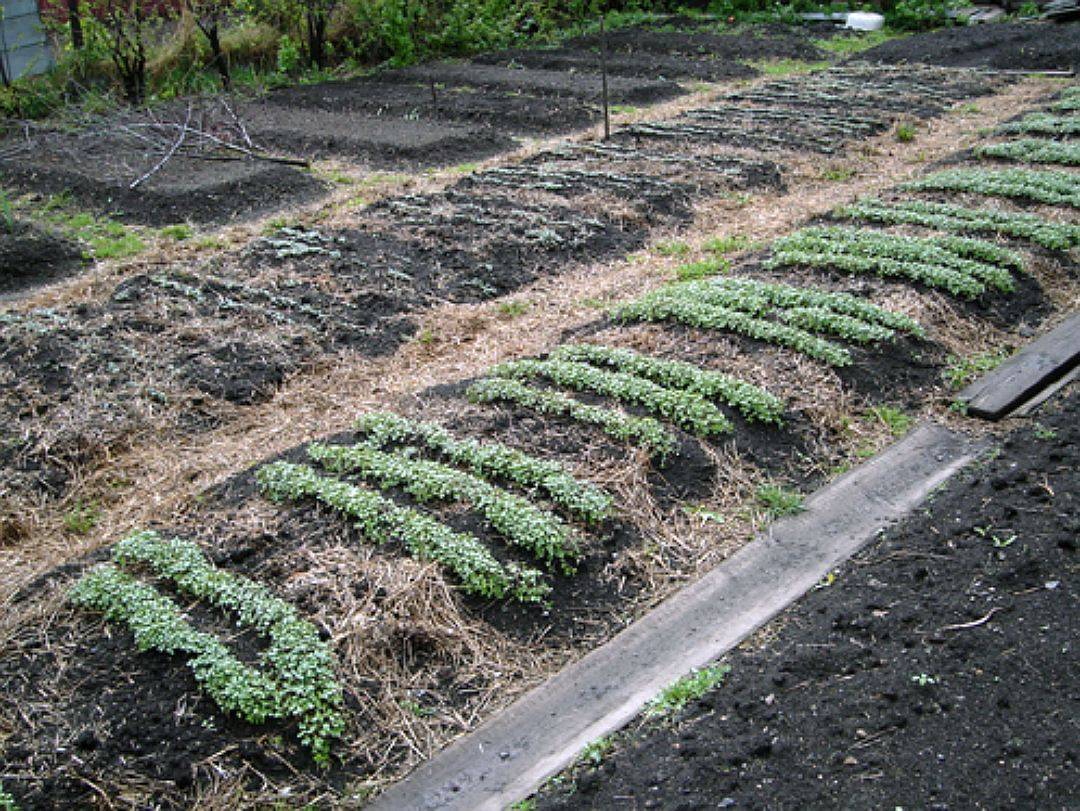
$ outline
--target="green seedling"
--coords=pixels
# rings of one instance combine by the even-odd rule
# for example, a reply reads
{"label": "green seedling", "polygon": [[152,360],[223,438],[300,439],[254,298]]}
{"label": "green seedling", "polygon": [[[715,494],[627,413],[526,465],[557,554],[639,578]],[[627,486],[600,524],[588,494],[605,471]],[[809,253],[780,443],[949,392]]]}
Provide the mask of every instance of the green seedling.
{"label": "green seedling", "polygon": [[608,755],[614,747],[614,739],[610,736],[604,736],[590,743],[583,749],[578,761],[579,764],[590,766],[594,768],[599,766],[603,761],[604,757]]}
{"label": "green seedling", "polygon": [[680,241],[673,241],[671,242],[660,243],[656,245],[655,249],[657,253],[663,256],[674,257],[680,257],[685,256],[690,253],[691,248],[687,243]]}
{"label": "green seedling", "polygon": [[921,688],[925,688],[936,685],[938,682],[936,678],[926,673],[921,673],[912,676],[911,681],[917,686]]}
{"label": "green seedling", "polygon": [[501,317],[508,319],[512,319],[525,314],[531,308],[531,304],[527,301],[521,300],[516,300],[499,303],[497,309]]}
{"label": "green seedling", "polygon": [[[945,381],[953,389],[960,389],[972,382],[978,377],[995,369],[1007,358],[1008,354],[1005,350],[993,350],[962,357],[953,355],[949,356],[946,368],[942,373]],[[966,403],[964,406],[966,414]]]}
{"label": "green seedling", "polygon": [[740,234],[732,234],[714,238],[706,242],[703,247],[706,252],[722,255],[736,252],[751,248],[754,244],[747,236]]}
{"label": "green seedling", "polygon": [[803,494],[787,489],[777,483],[767,483],[758,487],[755,494],[756,500],[768,516],[774,519],[799,513],[805,509]]}
{"label": "green seedling", "polygon": [[904,143],[908,143],[914,140],[917,132],[914,124],[907,122],[903,122],[897,125],[895,133],[895,137],[898,142]]}
{"label": "green seedling", "polygon": [[885,425],[894,437],[900,437],[907,433],[912,423],[912,418],[899,409],[889,406],[883,405],[870,408],[865,418],[870,422],[879,422]]}
{"label": "green seedling", "polygon": [[63,517],[64,528],[70,533],[78,535],[88,535],[97,524],[101,515],[100,506],[97,501],[77,499],[71,510],[69,510]]}
{"label": "green seedling", "polygon": [[676,268],[676,277],[678,281],[691,281],[706,278],[720,274],[727,273],[730,269],[730,262],[720,257],[713,257],[699,261],[683,264]]}
{"label": "green seedling", "polygon": [[840,166],[838,167],[832,167],[824,170],[821,175],[822,179],[834,182],[844,182],[854,177],[856,173],[854,168],[848,167]]}
{"label": "green seedling", "polygon": [[1051,440],[1056,439],[1058,435],[1056,430],[1054,428],[1045,426],[1040,423],[1036,423],[1033,431],[1035,438],[1042,440]]}
{"label": "green seedling", "polygon": [[711,665],[694,671],[682,677],[667,687],[645,707],[646,718],[659,718],[671,716],[685,708],[691,701],[699,699],[722,682],[731,669],[729,665]]}

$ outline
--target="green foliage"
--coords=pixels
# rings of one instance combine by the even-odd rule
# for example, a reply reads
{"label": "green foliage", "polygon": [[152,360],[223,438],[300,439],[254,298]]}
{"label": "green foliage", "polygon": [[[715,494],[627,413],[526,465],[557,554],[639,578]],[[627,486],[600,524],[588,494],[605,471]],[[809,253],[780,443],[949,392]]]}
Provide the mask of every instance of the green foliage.
{"label": "green foliage", "polygon": [[692,364],[679,361],[665,360],[640,354],[628,349],[606,347],[594,344],[562,345],[551,354],[553,360],[580,362],[601,366],[608,366],[643,378],[665,387],[679,389],[707,398],[717,398],[737,409],[749,420],[780,424],[783,411],[783,401],[765,390],[727,374],[703,369]]}
{"label": "green foliage", "polygon": [[826,61],[810,61],[786,58],[753,61],[749,64],[766,76],[779,77],[785,76],[800,75],[816,72],[830,67],[830,63]]}
{"label": "green foliage", "polygon": [[[221,708],[257,725],[271,718],[295,718],[299,725],[299,739],[310,748],[317,763],[328,764],[331,741],[343,734],[343,695],[333,673],[333,655],[312,624],[302,619],[291,606],[254,581],[215,568],[195,544],[178,539],[165,540],[155,532],[137,532],[116,545],[113,556],[116,566],[107,563],[90,571],[74,587],[70,596],[76,604],[102,612],[108,620],[123,622],[131,628],[139,650],[154,649],[170,655],[177,652],[190,654],[189,664],[197,680]],[[232,613],[241,627],[248,627],[269,638],[269,647],[260,657],[266,669],[260,671],[239,661],[217,637],[193,629],[175,603],[152,587],[141,583],[117,567],[146,566],[158,577],[172,581],[179,591]]]}
{"label": "green foliage", "polygon": [[991,158],[1031,164],[1051,164],[1069,166],[1080,166],[1080,144],[1068,142],[1040,139],[1023,139],[1016,141],[978,146],[975,150],[976,156],[984,158]]}
{"label": "green foliage", "polygon": [[912,417],[897,408],[885,405],[870,407],[866,417],[867,421],[879,422],[885,425],[894,437],[901,437],[909,431],[913,421]]}
{"label": "green foliage", "polygon": [[192,237],[194,232],[190,225],[184,224],[175,224],[162,227],[160,230],[162,236],[171,240],[178,242],[186,241]]}
{"label": "green foliage", "polygon": [[886,23],[890,28],[900,31],[924,31],[951,25],[952,21],[949,15],[950,10],[967,3],[950,0],[898,0],[885,13]]}
{"label": "green foliage", "polygon": [[336,474],[354,474],[385,487],[400,487],[419,502],[437,501],[467,503],[480,511],[496,531],[512,543],[527,549],[549,565],[559,564],[568,573],[573,571],[573,563],[581,558],[580,540],[558,517],[533,505],[529,500],[488,483],[476,476],[439,463],[420,459],[407,452],[384,452],[367,445],[339,446],[313,444],[308,447],[308,456]]}
{"label": "green foliage", "polygon": [[850,273],[865,273],[904,278],[947,290],[955,295],[973,297],[985,292],[988,285],[1002,291],[1011,291],[1015,285],[1007,268],[1020,268],[1023,262],[1018,255],[988,242],[951,236],[920,238],[893,235],[866,229],[839,227],[811,227],[774,242],[774,254],[767,267],[797,265],[834,269]]}
{"label": "green foliage", "polygon": [[677,439],[659,421],[648,417],[635,417],[620,411],[585,404],[562,393],[529,386],[516,379],[485,379],[470,386],[466,393],[467,398],[474,403],[506,402],[547,415],[564,417],[596,427],[615,439],[639,445],[661,460],[678,448]]}
{"label": "green foliage", "polygon": [[896,38],[900,34],[887,28],[876,31],[851,32],[825,39],[812,39],[813,44],[818,48],[842,56],[852,56]]}
{"label": "green foliage", "polygon": [[539,360],[525,359],[501,364],[493,368],[490,373],[494,377],[524,380],[536,377],[542,377],[564,387],[581,392],[590,392],[644,408],[693,433],[706,436],[728,433],[733,429],[732,422],[712,403],[692,391],[667,388],[631,373],[618,371],[606,371],[585,363],[557,360]]}
{"label": "green foliage", "polygon": [[578,759],[578,764],[590,766],[594,768],[600,766],[604,758],[614,749],[614,739],[610,736],[605,736],[589,743],[582,751]]}
{"label": "green foliage", "polygon": [[1019,169],[990,170],[986,169],[950,169],[937,172],[921,179],[902,185],[904,190],[965,192],[982,195],[1026,200],[1051,205],[1067,205],[1080,208],[1080,176],[1062,171]]}
{"label": "green foliage", "polygon": [[453,572],[467,592],[490,598],[512,596],[521,601],[537,602],[550,590],[539,571],[510,564],[504,568],[475,536],[456,531],[426,514],[403,507],[375,493],[333,478],[320,476],[309,466],[278,462],[260,468],[256,475],[259,487],[269,499],[279,501],[314,498],[355,521],[356,528],[365,537],[377,543],[397,539],[418,559],[435,561]]}
{"label": "green foliage", "polygon": [[947,365],[942,374],[949,386],[954,389],[959,389],[974,381],[978,377],[996,368],[1008,357],[1008,353],[1002,350],[977,353],[963,357],[950,355],[947,361]]}
{"label": "green foliage", "polygon": [[72,507],[63,516],[64,527],[68,532],[78,535],[86,535],[90,533],[100,520],[101,513],[100,506],[97,501],[85,501],[81,499],[77,499]]}
{"label": "green foliage", "polygon": [[679,241],[659,243],[655,248],[655,251],[662,256],[675,257],[680,257],[685,256],[690,253],[691,249],[687,243]]}
{"label": "green foliage", "polygon": [[1056,111],[1066,112],[1073,111],[1080,111],[1080,87],[1073,86],[1066,89],[1061,93],[1059,100],[1054,103],[1051,108]]}
{"label": "green foliage", "polygon": [[531,306],[529,302],[520,300],[501,302],[498,306],[498,311],[501,316],[508,319],[512,319],[527,313]]}
{"label": "green foliage", "polygon": [[1080,226],[1064,223],[1051,222],[1033,214],[1012,212],[991,208],[972,209],[952,204],[907,200],[890,204],[874,199],[865,199],[853,204],[839,208],[833,212],[835,216],[888,224],[911,224],[953,233],[986,233],[1027,240],[1050,249],[1065,250],[1080,243]]}
{"label": "green foliage", "polygon": [[12,795],[5,790],[0,783],[0,811],[18,811],[18,808]]}
{"label": "green foliage", "polygon": [[720,257],[713,257],[706,259],[681,265],[676,268],[676,278],[680,281],[690,281],[709,277],[727,272],[730,268],[730,264],[727,260]]}
{"label": "green foliage", "polygon": [[580,481],[559,464],[532,456],[499,443],[482,443],[471,439],[459,440],[434,423],[417,422],[389,413],[377,412],[363,415],[356,422],[356,430],[366,435],[366,441],[374,447],[381,447],[394,442],[420,442],[453,463],[464,467],[481,476],[501,479],[542,491],[555,502],[588,523],[598,523],[610,515],[612,501],[609,495],[595,485]]}
{"label": "green foliage", "polygon": [[771,518],[777,518],[798,513],[804,510],[803,497],[800,493],[789,490],[776,483],[767,483],[758,487],[755,493],[755,497],[759,504]]}
{"label": "green foliage", "polygon": [[844,182],[852,178],[856,173],[854,168],[846,166],[829,167],[821,172],[822,179],[837,182]]}
{"label": "green foliage", "polygon": [[897,125],[895,132],[895,137],[898,142],[904,143],[908,143],[914,140],[917,132],[915,125],[909,122],[903,122]]}
{"label": "green foliage", "polygon": [[295,75],[300,69],[302,62],[302,52],[300,43],[288,34],[284,34],[279,41],[277,53],[277,68],[280,73],[289,76]]}
{"label": "green foliage", "polygon": [[1061,116],[1040,112],[1036,112],[1025,116],[1022,120],[1006,123],[999,128],[999,132],[1008,133],[1033,134],[1055,136],[1073,136],[1080,135],[1080,116]]}
{"label": "green foliage", "polygon": [[723,236],[712,238],[705,243],[703,247],[705,251],[719,255],[723,255],[752,248],[754,244],[749,238],[741,234],[731,234]]}
{"label": "green foliage", "polygon": [[731,669],[729,665],[713,665],[697,669],[679,679],[667,687],[655,698],[648,703],[644,711],[646,718],[656,718],[671,716],[681,711],[692,701],[699,699],[720,685]]}
{"label": "green foliage", "polygon": [[0,188],[0,226],[9,233],[13,233],[15,228],[15,221],[12,204],[8,193],[4,190]]}

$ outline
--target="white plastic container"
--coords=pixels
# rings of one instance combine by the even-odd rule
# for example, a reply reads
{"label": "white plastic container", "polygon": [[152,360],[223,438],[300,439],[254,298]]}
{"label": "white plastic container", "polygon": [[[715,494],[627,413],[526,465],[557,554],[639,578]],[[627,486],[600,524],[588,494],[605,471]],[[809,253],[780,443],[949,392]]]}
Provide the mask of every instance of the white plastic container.
{"label": "white plastic container", "polygon": [[884,17],[880,14],[864,12],[852,12],[846,17],[845,27],[851,29],[865,31],[876,31],[882,29],[884,22]]}

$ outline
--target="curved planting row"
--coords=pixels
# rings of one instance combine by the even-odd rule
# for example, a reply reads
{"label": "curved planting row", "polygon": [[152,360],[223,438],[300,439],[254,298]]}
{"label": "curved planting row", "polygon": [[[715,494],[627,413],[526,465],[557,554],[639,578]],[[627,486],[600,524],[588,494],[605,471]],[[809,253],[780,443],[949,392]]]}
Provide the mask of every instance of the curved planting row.
{"label": "curved planting row", "polygon": [[[113,563],[99,565],[84,575],[71,591],[71,599],[78,605],[103,613],[106,619],[127,625],[133,633],[138,649],[185,655],[197,681],[220,707],[255,725],[271,719],[292,719],[298,721],[299,739],[310,748],[316,762],[327,763],[331,744],[344,730],[342,691],[334,675],[334,659],[330,648],[320,638],[316,628],[298,615],[295,609],[259,584],[216,568],[195,544],[179,539],[166,540],[154,532],[137,532],[114,546]],[[134,576],[132,570],[145,570],[160,579],[171,582],[178,591],[229,613],[238,626],[248,628],[269,639],[269,646],[261,656],[261,669],[244,663],[233,654],[219,637],[193,628],[176,601]]]}
{"label": "curved planting row", "polygon": [[675,322],[698,328],[730,332],[791,349],[834,366],[845,366],[851,363],[851,354],[844,346],[822,335],[834,335],[856,343],[867,343],[892,339],[898,331],[920,334],[919,325],[904,316],[890,312],[851,295],[770,283],[744,278],[725,278],[694,281],[670,285],[613,310],[613,318],[620,322]]}
{"label": "curved planting row", "polygon": [[938,191],[971,193],[986,196],[1008,198],[1050,205],[1066,205],[1080,209],[1080,179],[1076,175],[1062,171],[1018,169],[1006,169],[996,170],[963,168],[939,171],[918,180],[905,184],[900,188],[910,191]]}
{"label": "curved planting row", "polygon": [[974,297],[985,293],[989,288],[1009,293],[1015,286],[1010,270],[1022,270],[1022,259],[1018,254],[985,241],[954,236],[921,238],[888,234],[871,230],[841,227],[811,227],[776,241],[773,245],[773,254],[766,267],[801,266],[836,270],[854,274],[871,274],[908,279],[964,297]]}

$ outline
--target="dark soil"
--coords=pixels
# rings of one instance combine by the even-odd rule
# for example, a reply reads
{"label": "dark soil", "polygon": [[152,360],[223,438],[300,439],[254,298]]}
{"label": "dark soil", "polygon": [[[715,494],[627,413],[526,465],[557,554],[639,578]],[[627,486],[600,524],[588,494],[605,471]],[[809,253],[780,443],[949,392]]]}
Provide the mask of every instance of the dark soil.
{"label": "dark soil", "polygon": [[[758,71],[745,64],[703,54],[697,59],[681,57],[666,53],[649,53],[618,52],[609,54],[606,67],[611,76],[645,78],[663,80],[692,79],[702,81],[720,81],[734,79],[750,78],[757,75]],[[587,49],[564,47],[545,50],[512,49],[484,55],[473,60],[477,64],[494,65],[507,68],[522,68],[565,71],[580,73],[596,73],[602,71],[599,54]]]}
{"label": "dark soil", "polygon": [[78,245],[37,225],[19,220],[8,222],[0,220],[0,300],[79,272],[84,263],[83,255]]}
{"label": "dark soil", "polygon": [[4,162],[4,182],[25,193],[68,195],[80,206],[130,222],[155,226],[186,222],[221,223],[252,216],[279,208],[283,201],[298,203],[314,199],[325,191],[324,184],[296,168],[261,161],[241,160],[202,160],[178,156],[169,161],[162,170],[134,190],[128,186],[155,165],[162,156],[133,151],[128,144],[103,140],[80,144],[77,160],[65,150],[38,149],[32,158]]}
{"label": "dark soil", "polygon": [[775,635],[758,647],[747,644],[726,658],[732,669],[723,685],[693,703],[668,726],[647,726],[624,737],[598,769],[578,770],[575,783],[541,794],[538,808],[931,808],[1070,807],[1080,792],[1076,745],[1079,710],[1071,648],[1076,645],[1077,538],[1080,527],[1080,430],[1076,418],[1080,395],[1075,390],[1004,441],[999,455],[976,465],[931,498],[930,503],[838,570],[834,582],[807,595],[778,622]]}
{"label": "dark soil", "polygon": [[855,58],[859,61],[894,63],[916,62],[951,67],[977,67],[1010,70],[1068,70],[1080,67],[1080,22],[1056,23],[1015,22],[966,26],[923,33],[887,42],[866,51]]}
{"label": "dark soil", "polygon": [[[812,61],[824,58],[826,54],[812,43],[804,32],[781,25],[755,27],[731,33],[721,34],[702,32],[662,31],[649,31],[636,28],[622,29],[606,33],[607,46],[612,52],[655,55],[680,54],[721,62],[735,62],[747,60],[791,59]],[[572,48],[598,51],[601,45],[600,34],[590,34],[568,40],[565,45]]]}

